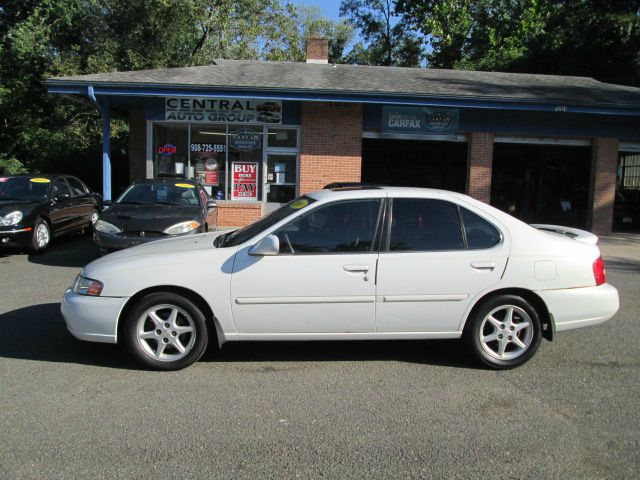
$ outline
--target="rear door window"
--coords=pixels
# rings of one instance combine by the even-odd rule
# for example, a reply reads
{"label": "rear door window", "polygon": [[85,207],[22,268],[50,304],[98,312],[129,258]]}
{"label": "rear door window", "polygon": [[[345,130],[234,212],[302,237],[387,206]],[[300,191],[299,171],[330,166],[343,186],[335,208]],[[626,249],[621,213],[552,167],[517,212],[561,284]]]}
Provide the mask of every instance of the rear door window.
{"label": "rear door window", "polygon": [[71,194],[74,196],[82,196],[87,194],[88,192],[85,186],[77,179],[73,177],[66,177],[67,181],[71,190]]}
{"label": "rear door window", "polygon": [[54,197],[57,196],[65,195],[66,194],[70,196],[72,194],[71,193],[64,178],[60,177],[55,180],[53,186],[53,193]]}
{"label": "rear door window", "polygon": [[465,244],[457,205],[443,200],[431,199],[395,198],[393,202],[389,247],[389,251],[436,251],[465,249]]}
{"label": "rear door window", "polygon": [[502,237],[498,229],[482,218],[478,215],[460,206],[461,215],[463,220],[468,249],[485,249],[490,248],[496,245],[500,242]]}

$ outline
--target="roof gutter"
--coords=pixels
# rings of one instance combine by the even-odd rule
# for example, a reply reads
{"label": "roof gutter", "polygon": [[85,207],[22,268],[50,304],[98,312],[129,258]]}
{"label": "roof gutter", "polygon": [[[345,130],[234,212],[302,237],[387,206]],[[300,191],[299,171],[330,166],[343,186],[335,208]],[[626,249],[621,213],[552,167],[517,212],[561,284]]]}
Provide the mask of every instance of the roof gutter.
{"label": "roof gutter", "polygon": [[97,100],[93,85],[88,85],[85,93],[101,114],[102,120],[102,158],[103,180],[103,199],[106,201],[111,200],[111,173],[110,138],[111,134],[110,123],[110,110],[108,104],[104,105]]}
{"label": "roof gutter", "polygon": [[[265,100],[273,99],[297,101],[323,102],[363,103],[416,106],[430,106],[460,108],[510,110],[589,114],[619,116],[640,116],[640,110],[637,105],[626,105],[613,107],[605,104],[575,105],[560,103],[543,103],[516,99],[494,100],[482,99],[475,97],[418,96],[409,94],[394,94],[363,92],[340,92],[317,90],[288,90],[206,86],[113,84],[105,83],[96,87],[97,94],[127,97],[145,97],[194,96],[214,98],[220,97]],[[47,79],[46,83],[49,93],[84,95],[86,86],[83,82],[65,82]]]}

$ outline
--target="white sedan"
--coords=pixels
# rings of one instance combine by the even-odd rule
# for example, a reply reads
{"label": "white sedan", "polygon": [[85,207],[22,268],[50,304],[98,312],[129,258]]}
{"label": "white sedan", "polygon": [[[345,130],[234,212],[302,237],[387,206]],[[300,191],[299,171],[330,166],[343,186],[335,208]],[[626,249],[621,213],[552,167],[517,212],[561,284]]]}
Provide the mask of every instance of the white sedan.
{"label": "white sedan", "polygon": [[87,265],[64,295],[62,309],[69,331],[80,340],[111,343],[124,342],[133,355],[147,367],[165,370],[181,369],[200,359],[210,342],[220,346],[228,341],[291,340],[339,340],[463,338],[478,359],[492,368],[513,368],[533,357],[543,337],[551,341],[556,332],[598,324],[610,319],[619,308],[618,290],[606,283],[604,266],[594,235],[581,230],[541,225],[534,228],[488,205],[458,193],[427,189],[372,187],[323,190],[299,198],[253,224],[232,232],[217,232],[155,242],[108,255]]}

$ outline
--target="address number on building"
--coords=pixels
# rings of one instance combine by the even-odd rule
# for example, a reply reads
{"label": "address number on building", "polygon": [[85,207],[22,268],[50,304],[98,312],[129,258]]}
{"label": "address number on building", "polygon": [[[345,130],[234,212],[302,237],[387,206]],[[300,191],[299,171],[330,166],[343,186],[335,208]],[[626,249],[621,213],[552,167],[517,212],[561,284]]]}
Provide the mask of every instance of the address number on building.
{"label": "address number on building", "polygon": [[214,153],[225,153],[225,144],[200,143],[191,143],[191,152]]}

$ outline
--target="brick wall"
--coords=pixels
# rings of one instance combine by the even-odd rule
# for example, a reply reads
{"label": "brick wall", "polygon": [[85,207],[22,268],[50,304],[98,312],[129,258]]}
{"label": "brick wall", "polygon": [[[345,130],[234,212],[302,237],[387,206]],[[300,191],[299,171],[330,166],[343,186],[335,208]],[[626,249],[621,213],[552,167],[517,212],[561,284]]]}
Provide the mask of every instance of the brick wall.
{"label": "brick wall", "polygon": [[230,226],[237,227],[244,226],[255,221],[262,216],[262,203],[237,203],[229,201],[218,201],[218,227],[226,227]]}
{"label": "brick wall", "polygon": [[134,109],[129,111],[129,183],[139,179],[144,179],[146,176],[146,124],[145,113],[143,109]]}
{"label": "brick wall", "polygon": [[590,203],[591,207],[588,217],[588,225],[590,230],[597,234],[606,234],[611,232],[613,220],[613,208],[615,197],[616,174],[618,158],[618,140],[614,138],[595,138],[592,142],[591,183],[590,192]]}
{"label": "brick wall", "polygon": [[469,134],[468,142],[467,165],[467,194],[483,202],[489,203],[491,194],[491,185],[493,154],[493,134],[481,132],[473,132]]}
{"label": "brick wall", "polygon": [[361,181],[362,129],[363,113],[361,104],[321,103],[302,103],[301,116],[300,190],[301,194],[320,189],[325,185],[332,182],[357,182]]}
{"label": "brick wall", "polygon": [[306,59],[307,63],[328,63],[329,52],[328,43],[328,39],[323,37],[311,37],[307,39],[306,52]]}

